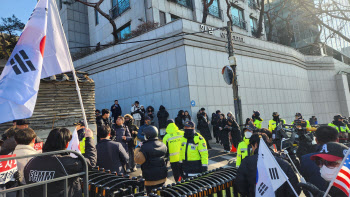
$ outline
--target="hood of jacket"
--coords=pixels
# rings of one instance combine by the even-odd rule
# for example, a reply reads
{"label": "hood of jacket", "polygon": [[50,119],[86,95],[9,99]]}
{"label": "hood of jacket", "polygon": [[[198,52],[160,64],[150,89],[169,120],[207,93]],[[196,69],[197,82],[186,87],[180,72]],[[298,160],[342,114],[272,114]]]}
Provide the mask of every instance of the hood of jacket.
{"label": "hood of jacket", "polygon": [[177,117],[181,117],[181,119],[184,115],[181,114],[185,112],[182,110],[181,109],[178,113]]}
{"label": "hood of jacket", "polygon": [[149,106],[146,108],[146,112],[149,112],[149,109],[151,109],[151,112],[154,112],[154,108],[151,106]]}
{"label": "hood of jacket", "polygon": [[162,105],[160,105],[159,110],[161,111],[165,110],[165,107]]}
{"label": "hood of jacket", "polygon": [[175,123],[171,123],[167,126],[166,131],[167,134],[172,134],[179,131],[179,130]]}

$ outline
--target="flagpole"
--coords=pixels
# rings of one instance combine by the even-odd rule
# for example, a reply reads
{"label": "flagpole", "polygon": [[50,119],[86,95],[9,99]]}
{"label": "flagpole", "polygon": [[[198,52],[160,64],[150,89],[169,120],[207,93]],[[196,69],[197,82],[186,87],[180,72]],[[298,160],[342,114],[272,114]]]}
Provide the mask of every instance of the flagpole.
{"label": "flagpole", "polygon": [[341,163],[338,168],[337,172],[330,183],[323,197],[326,197],[330,190],[333,185],[333,184],[341,169],[345,161],[349,155],[350,151],[350,148],[349,148]]}
{"label": "flagpole", "polygon": [[[76,87],[77,92],[83,116],[85,126],[86,130],[88,128],[88,124],[84,107],[81,95],[80,90],[77,79],[76,75],[75,70],[71,56],[70,52],[69,50],[68,54],[70,62],[70,64],[72,71],[73,76]],[[57,8],[56,3],[53,3],[53,5],[56,11],[56,13],[59,13],[58,9]],[[67,41],[66,36],[63,36],[67,45],[68,46],[69,46]],[[60,15],[58,14],[59,20],[61,21]]]}

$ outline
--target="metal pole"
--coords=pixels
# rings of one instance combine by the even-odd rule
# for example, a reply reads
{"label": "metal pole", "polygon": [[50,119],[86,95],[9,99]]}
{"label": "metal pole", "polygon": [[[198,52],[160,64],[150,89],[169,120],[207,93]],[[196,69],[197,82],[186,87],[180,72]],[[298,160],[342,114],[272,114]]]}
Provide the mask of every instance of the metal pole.
{"label": "metal pole", "polygon": [[[241,101],[238,92],[238,86],[237,75],[236,66],[237,68],[236,62],[234,65],[230,65],[233,71],[233,80],[232,85],[234,101],[235,115],[236,119],[238,123],[242,128],[243,125],[242,110]],[[234,51],[232,35],[232,25],[230,21],[228,21],[227,24],[227,30],[228,46],[228,50],[229,58],[234,56]]]}

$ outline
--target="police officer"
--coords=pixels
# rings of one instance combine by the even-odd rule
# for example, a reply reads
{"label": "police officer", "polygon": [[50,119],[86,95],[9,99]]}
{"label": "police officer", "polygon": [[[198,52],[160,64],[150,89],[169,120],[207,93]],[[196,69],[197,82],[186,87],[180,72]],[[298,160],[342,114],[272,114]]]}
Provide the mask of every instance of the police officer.
{"label": "police officer", "polygon": [[195,131],[195,124],[191,121],[187,121],[184,125],[184,135],[181,139],[180,159],[178,163],[181,163],[182,171],[183,178],[187,178],[193,176],[195,176],[200,173],[204,172],[208,170],[208,152],[206,142],[204,138],[200,134]]}
{"label": "police officer", "polygon": [[279,114],[278,112],[273,112],[272,117],[273,115],[273,119],[269,121],[268,129],[272,132],[274,131],[278,124],[283,123],[281,124],[286,124],[286,121],[284,119],[280,119]]}
{"label": "police officer", "polygon": [[79,147],[82,154],[86,153],[85,152],[85,140],[86,142],[85,133],[85,124],[83,120],[80,120],[79,122],[72,124],[76,127],[75,128],[77,131],[79,142]]}
{"label": "police officer", "polygon": [[180,154],[181,138],[183,137],[184,133],[183,131],[179,130],[175,123],[174,124],[174,120],[167,120],[167,123],[166,134],[163,139],[163,143],[166,144],[166,145],[168,149],[167,156],[169,156],[169,158],[173,174],[175,181],[178,181],[180,176],[181,176],[181,170],[179,162]]}
{"label": "police officer", "polygon": [[[145,179],[145,187],[148,195],[152,190],[163,186],[166,181],[167,173],[167,169],[165,160],[165,156],[167,151],[167,147],[160,141],[158,139],[158,129],[154,126],[149,125],[143,131],[145,141],[137,146],[135,150],[135,156],[134,158],[136,163],[141,165],[142,174]],[[139,147],[141,144],[141,148]]]}
{"label": "police officer", "polygon": [[260,112],[258,111],[253,111],[253,113],[252,118],[254,122],[253,122],[256,128],[257,127],[259,129],[263,128],[262,127],[262,124],[263,120],[260,116]]}
{"label": "police officer", "polygon": [[339,142],[342,143],[346,142],[348,138],[348,133],[350,132],[348,127],[344,122],[345,117],[344,117],[340,114],[334,116],[334,119],[331,124],[330,122],[328,125],[329,126],[336,128],[339,134]]}
{"label": "police officer", "polygon": [[[309,128],[311,127],[310,122],[308,120],[304,120],[302,114],[300,113],[296,113],[295,116],[295,120],[303,120],[307,123],[306,127]],[[294,125],[294,121],[292,121],[291,125]]]}
{"label": "police officer", "polygon": [[251,137],[253,133],[253,129],[249,126],[244,130],[244,136],[243,141],[239,143],[237,150],[236,167],[239,167],[241,163],[244,158],[251,155],[252,153],[252,148],[249,142],[250,138]]}

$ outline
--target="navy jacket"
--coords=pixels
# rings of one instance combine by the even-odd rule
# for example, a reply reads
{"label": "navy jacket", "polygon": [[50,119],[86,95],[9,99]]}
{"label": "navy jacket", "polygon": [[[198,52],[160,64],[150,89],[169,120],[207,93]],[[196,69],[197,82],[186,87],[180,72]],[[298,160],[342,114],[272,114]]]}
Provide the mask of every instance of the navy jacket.
{"label": "navy jacket", "polygon": [[112,172],[115,171],[118,173],[124,173],[124,169],[123,166],[128,163],[129,157],[126,151],[121,144],[121,143],[113,141],[109,139],[103,139],[98,143],[96,147],[97,151],[97,165],[101,168],[103,168],[111,170]]}
{"label": "navy jacket", "polygon": [[[113,127],[116,133],[115,140],[116,142],[120,142],[126,151],[128,151],[128,141],[129,143],[132,139],[131,135],[128,129],[128,128],[123,125],[119,126],[115,124],[114,123]],[[124,141],[123,136],[127,137],[126,138]]]}

